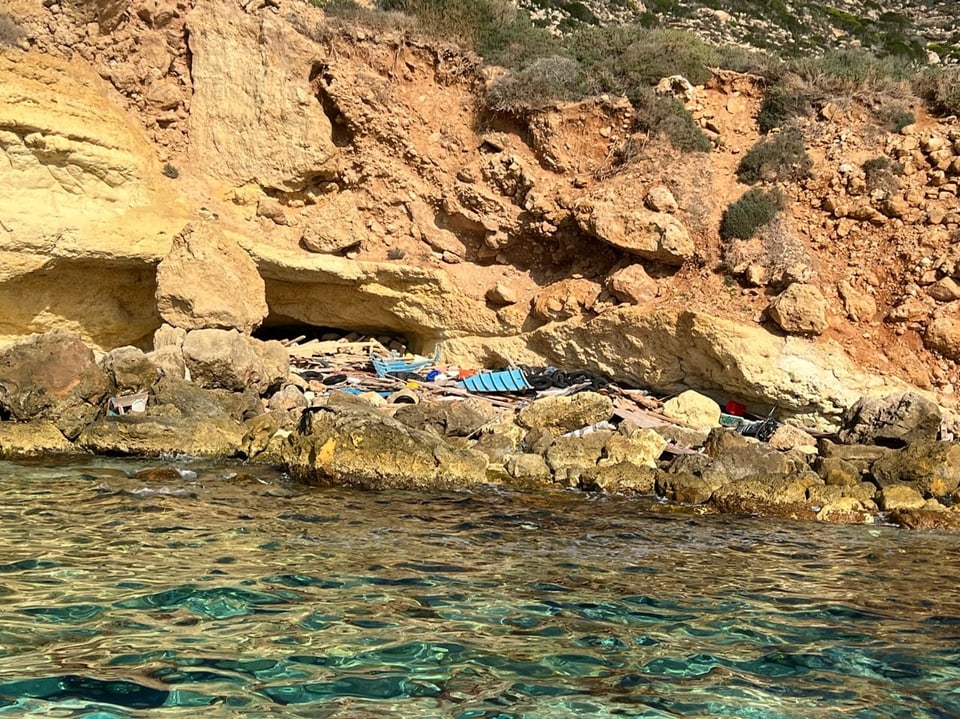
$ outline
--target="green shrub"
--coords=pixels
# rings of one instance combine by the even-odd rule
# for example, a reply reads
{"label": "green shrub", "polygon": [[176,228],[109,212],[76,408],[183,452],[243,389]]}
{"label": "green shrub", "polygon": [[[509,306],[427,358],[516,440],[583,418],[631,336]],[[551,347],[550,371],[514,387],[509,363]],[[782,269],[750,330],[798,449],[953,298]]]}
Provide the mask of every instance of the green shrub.
{"label": "green shrub", "polygon": [[720,235],[723,240],[736,239],[750,239],[759,228],[771,221],[774,217],[783,207],[783,198],[776,190],[768,192],[758,189],[750,189],[740,199],[728,206],[723,215],[720,227]]}
{"label": "green shrub", "polygon": [[914,113],[907,109],[901,107],[899,108],[893,108],[886,112],[883,118],[885,122],[891,130],[898,133],[902,131],[904,127],[914,124],[916,120]]}
{"label": "green shrub", "polygon": [[175,166],[168,162],[164,166],[162,170],[162,174],[167,177],[171,179],[177,179],[179,176],[179,170]]}
{"label": "green shrub", "polygon": [[799,180],[808,176],[812,166],[812,162],[806,151],[801,132],[796,127],[788,127],[783,131],[766,139],[762,139],[747,152],[741,160],[737,169],[738,180],[747,184],[754,184],[761,181],[771,182],[778,181]]}
{"label": "green shrub", "polygon": [[712,148],[712,144],[682,103],[676,98],[669,96],[658,96],[647,87],[634,99],[635,119],[634,129],[655,136],[665,136],[675,148],[684,152],[709,152]]}
{"label": "green shrub", "polygon": [[847,48],[828,52],[821,56],[808,56],[792,62],[791,70],[808,85],[811,93],[827,98],[838,97],[857,97],[861,98],[879,95],[901,97],[909,93],[909,80],[916,72],[916,67],[910,62],[896,56],[878,57],[867,50],[856,48]]}
{"label": "green shrub", "polygon": [[864,162],[862,166],[865,176],[865,183],[868,191],[882,190],[888,192],[896,192],[900,186],[898,177],[903,175],[903,167],[900,163],[894,162],[885,156],[880,156]]}
{"label": "green shrub", "polygon": [[378,0],[378,9],[402,12],[416,17],[421,28],[428,33],[473,49],[487,61],[513,68],[518,68],[537,58],[557,54],[556,40],[547,30],[535,26],[531,21],[528,13],[518,9],[510,0]]}
{"label": "green shrub", "polygon": [[795,118],[809,115],[811,108],[808,98],[798,90],[793,90],[781,85],[776,85],[766,94],[758,115],[758,124],[761,131],[766,134],[775,128],[782,127]]}
{"label": "green shrub", "polygon": [[579,99],[589,94],[581,68],[575,60],[565,57],[553,56],[536,60],[519,72],[509,72],[494,83],[487,93],[485,99],[485,104],[488,109],[494,112],[504,113],[519,117],[531,110],[539,109],[553,102]]}

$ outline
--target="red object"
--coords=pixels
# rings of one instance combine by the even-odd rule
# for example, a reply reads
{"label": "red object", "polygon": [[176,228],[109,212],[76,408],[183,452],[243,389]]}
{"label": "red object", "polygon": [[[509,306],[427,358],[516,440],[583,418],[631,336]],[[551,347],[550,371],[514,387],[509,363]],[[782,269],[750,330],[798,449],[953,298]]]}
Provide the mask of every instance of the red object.
{"label": "red object", "polygon": [[743,417],[746,411],[746,407],[742,404],[732,400],[729,400],[725,406],[725,412],[728,414]]}
{"label": "red object", "polygon": [[458,379],[464,379],[468,377],[472,376],[476,374],[476,369],[461,369],[458,374]]}

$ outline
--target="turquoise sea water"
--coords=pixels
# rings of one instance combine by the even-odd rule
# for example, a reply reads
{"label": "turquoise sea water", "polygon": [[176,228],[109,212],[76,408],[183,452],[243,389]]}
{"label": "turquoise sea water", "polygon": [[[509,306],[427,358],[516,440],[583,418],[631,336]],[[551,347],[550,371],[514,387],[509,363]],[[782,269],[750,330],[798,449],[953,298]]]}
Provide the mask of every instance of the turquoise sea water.
{"label": "turquoise sea water", "polygon": [[530,495],[495,489],[437,494],[363,493],[299,487],[268,469],[173,461],[184,476],[145,480],[130,475],[155,464],[89,459],[61,466],[0,464],[0,716],[74,717],[449,717],[457,719],[600,717],[881,718],[960,717],[960,536],[877,528],[682,514],[648,499],[599,498],[578,494]]}

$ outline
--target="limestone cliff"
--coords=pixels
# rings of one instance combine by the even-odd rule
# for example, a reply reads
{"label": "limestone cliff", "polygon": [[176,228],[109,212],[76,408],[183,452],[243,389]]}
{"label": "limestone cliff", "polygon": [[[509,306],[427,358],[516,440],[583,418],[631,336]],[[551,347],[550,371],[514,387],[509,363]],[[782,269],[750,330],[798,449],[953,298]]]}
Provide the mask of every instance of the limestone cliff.
{"label": "limestone cliff", "polygon": [[[723,209],[745,190],[732,171],[759,136],[755,118],[762,91],[750,77],[721,72],[686,99],[689,110],[716,138],[708,154],[682,155],[634,133],[630,103],[613,98],[549,107],[521,121],[481,115],[476,100],[491,76],[474,57],[394,31],[344,27],[300,0],[165,2],[158,0],[81,4],[17,0],[12,12],[25,32],[16,47],[0,47],[0,251],[0,343],[50,328],[70,328],[101,349],[145,343],[164,318],[202,305],[204,317],[232,317],[249,331],[267,306],[266,325],[291,323],[404,336],[419,351],[442,343],[445,359],[462,364],[516,362],[586,365],[621,379],[668,392],[690,387],[745,401],[758,412],[775,404],[807,424],[827,426],[862,393],[913,384],[935,392],[951,406],[960,348],[950,309],[960,263],[950,242],[960,227],[955,176],[960,173],[960,125],[924,115],[903,135],[867,127],[856,108],[824,108],[808,136],[815,167],[810,179],[782,186],[793,207],[753,241],[732,247],[717,235]],[[238,246],[251,258],[261,281],[223,282],[173,271],[178,287],[158,287],[157,266],[188,224],[216,227],[222,254],[204,254],[206,278],[223,262],[223,277],[248,277],[231,249]],[[764,313],[774,296],[793,281],[813,287],[796,326],[816,328],[812,336],[789,336]],[[905,163],[897,190],[878,194],[863,185],[861,163],[885,153]],[[923,335],[935,324],[934,354],[923,346]],[[183,268],[184,247],[164,266]]]}

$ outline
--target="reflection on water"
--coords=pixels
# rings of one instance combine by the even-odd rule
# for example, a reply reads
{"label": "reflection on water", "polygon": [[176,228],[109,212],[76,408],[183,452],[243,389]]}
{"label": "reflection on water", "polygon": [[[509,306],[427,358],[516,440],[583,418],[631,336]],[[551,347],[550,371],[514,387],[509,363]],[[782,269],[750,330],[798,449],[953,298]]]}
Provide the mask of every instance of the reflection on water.
{"label": "reflection on water", "polygon": [[91,459],[70,466],[0,464],[0,715],[75,717],[450,717],[455,719],[573,717],[960,717],[960,536],[870,528],[695,516],[643,501],[567,494],[535,496],[490,489],[477,492],[369,494],[297,487],[269,469],[180,462],[183,478],[163,481],[132,478],[145,464]]}

